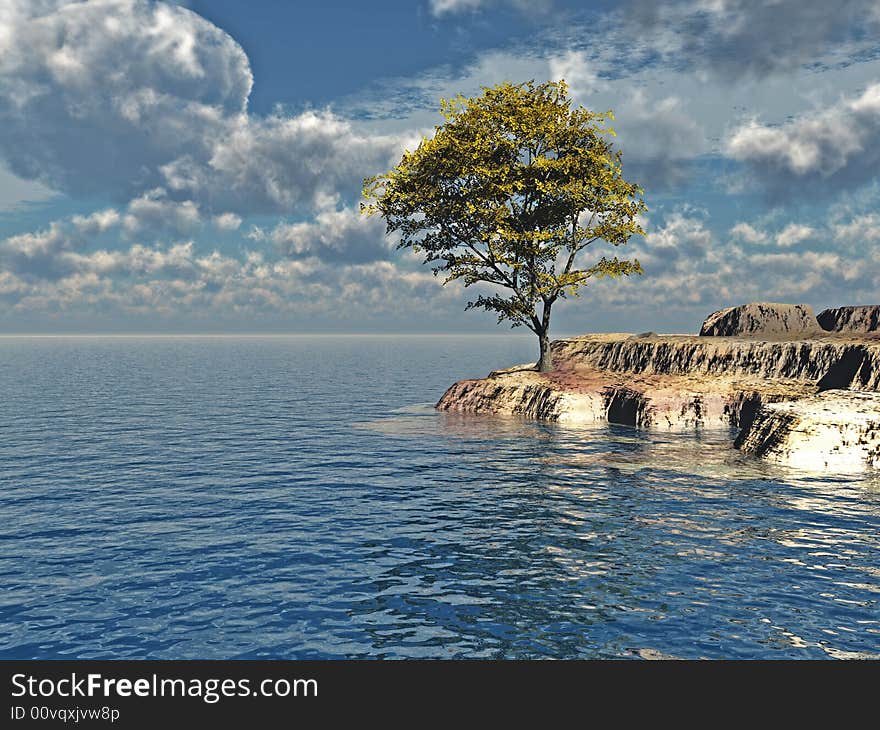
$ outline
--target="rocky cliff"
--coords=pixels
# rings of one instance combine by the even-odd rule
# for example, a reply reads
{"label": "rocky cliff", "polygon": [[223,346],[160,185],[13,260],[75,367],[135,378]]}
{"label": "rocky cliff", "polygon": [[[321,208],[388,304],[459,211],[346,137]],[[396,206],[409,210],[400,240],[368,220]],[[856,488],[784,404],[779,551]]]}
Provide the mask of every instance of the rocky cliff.
{"label": "rocky cliff", "polygon": [[555,341],[551,347],[556,368],[564,370],[597,370],[618,373],[707,376],[704,380],[709,381],[709,376],[754,378],[759,380],[780,379],[819,383],[822,379],[835,381],[824,389],[854,387],[867,390],[880,390],[880,336],[859,338],[818,334],[812,339],[792,339],[710,338],[691,336],[658,336],[636,337],[625,335],[591,335]]}
{"label": "rocky cliff", "polygon": [[[553,342],[554,371],[540,374],[528,365],[493,372],[486,378],[455,383],[436,404],[439,410],[504,414],[558,421],[605,421],[641,427],[687,429],[711,426],[739,427],[748,433],[759,414],[764,424],[776,403],[800,401],[833,389],[880,391],[880,335],[817,334],[809,339],[732,338],[645,334],[587,335]],[[770,448],[747,447],[760,456],[777,453]]]}
{"label": "rocky cliff", "polygon": [[512,415],[545,420],[576,422],[604,421],[640,427],[657,427],[678,430],[712,426],[742,427],[750,422],[753,415],[762,404],[804,397],[817,391],[814,384],[789,380],[766,383],[755,379],[718,377],[709,379],[682,375],[626,374],[590,370],[560,370],[550,373],[539,373],[533,370],[513,369],[494,373],[485,379],[459,381],[446,392],[436,406],[439,410]]}
{"label": "rocky cliff", "polygon": [[861,306],[850,306],[823,310],[818,316],[817,321],[824,330],[839,332],[875,332],[880,330],[880,305],[865,305]]}
{"label": "rocky cliff", "polygon": [[800,305],[760,302],[749,303],[712,312],[705,320],[700,331],[700,336],[758,336],[773,335],[812,334],[821,328],[810,305]]}
{"label": "rocky cliff", "polygon": [[750,428],[743,430],[737,438],[735,445],[743,451],[778,463],[814,470],[832,470],[838,473],[860,471],[865,467],[880,467],[880,393],[839,390],[831,390],[794,401],[764,405],[756,413]]}

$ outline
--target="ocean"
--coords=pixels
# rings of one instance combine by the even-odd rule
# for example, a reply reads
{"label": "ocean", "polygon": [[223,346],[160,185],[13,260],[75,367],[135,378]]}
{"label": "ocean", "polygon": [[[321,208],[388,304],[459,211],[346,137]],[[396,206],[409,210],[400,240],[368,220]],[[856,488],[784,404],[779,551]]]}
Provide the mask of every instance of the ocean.
{"label": "ocean", "polygon": [[436,413],[431,406],[453,381],[535,358],[531,337],[495,336],[92,337],[0,338],[0,658],[81,659],[418,658],[833,658],[880,657],[880,479],[799,473],[746,459],[733,449],[729,431],[675,434],[608,425],[576,427],[503,418]]}

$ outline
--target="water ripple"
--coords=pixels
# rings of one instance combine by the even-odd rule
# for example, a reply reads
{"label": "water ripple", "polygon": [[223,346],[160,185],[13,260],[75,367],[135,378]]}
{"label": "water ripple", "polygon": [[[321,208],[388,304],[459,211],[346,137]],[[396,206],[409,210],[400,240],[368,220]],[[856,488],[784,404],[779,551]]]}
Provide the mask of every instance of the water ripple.
{"label": "water ripple", "polygon": [[0,656],[52,658],[583,657],[880,657],[880,479],[797,473],[745,459],[730,447],[730,433],[648,434],[613,426],[574,428],[506,419],[436,414],[430,405],[453,377],[477,376],[500,364],[528,360],[532,342],[517,338],[297,338],[3,339],[0,343],[0,586]]}

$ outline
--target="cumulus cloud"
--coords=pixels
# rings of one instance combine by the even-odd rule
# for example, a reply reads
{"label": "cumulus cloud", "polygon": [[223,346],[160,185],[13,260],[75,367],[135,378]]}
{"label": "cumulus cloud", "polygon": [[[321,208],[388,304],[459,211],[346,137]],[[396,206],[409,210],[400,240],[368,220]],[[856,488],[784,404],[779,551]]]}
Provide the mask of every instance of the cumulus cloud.
{"label": "cumulus cloud", "polygon": [[269,232],[255,227],[248,236],[253,240],[271,242],[281,256],[293,258],[315,256],[323,260],[356,263],[387,259],[394,248],[393,240],[385,236],[384,222],[379,218],[366,218],[356,209],[344,208],[340,210],[329,209],[319,212],[313,220],[293,223],[280,222]]}
{"label": "cumulus cloud", "polygon": [[[804,106],[806,81],[778,102],[782,85],[717,85],[705,74],[675,74],[699,57],[711,68],[736,76],[792,68],[803,61],[802,50],[853,38],[850,25],[839,33],[818,22],[818,4],[779,0],[767,10],[745,0],[715,0],[660,8],[654,36],[633,44],[613,15],[599,18],[601,49],[584,45],[581,28],[571,27],[569,40],[539,49],[486,52],[464,70],[439,69],[423,78],[389,82],[388,106],[410,96],[409,116],[356,122],[325,109],[258,116],[247,110],[252,71],[243,50],[226,33],[183,7],[158,0],[106,0],[83,2],[0,0],[0,158],[16,175],[79,196],[112,197],[113,206],[0,240],[0,296],[13,312],[70,310],[238,316],[260,312],[296,312],[299,318],[318,312],[459,312],[466,297],[395,255],[378,219],[363,219],[351,205],[362,177],[388,168],[415,141],[411,130],[436,123],[435,99],[509,79],[565,77],[577,101],[595,109],[614,108],[626,175],[653,193],[685,177],[694,160],[714,150],[732,107],[773,97],[762,118],[736,127],[720,149],[775,195],[854,187],[875,175],[880,156],[880,84],[777,126],[766,124]],[[653,227],[627,248],[642,261],[647,275],[632,281],[595,283],[595,292],[604,303],[636,308],[696,307],[702,310],[755,298],[821,299],[835,292],[877,292],[880,221],[872,209],[839,212],[822,224],[787,223],[785,212],[715,231],[706,212],[684,207],[662,217],[652,206]],[[237,254],[216,250],[208,234],[221,230],[224,243],[254,215],[284,216],[254,229]],[[502,7],[503,0],[433,0],[434,15]],[[856,8],[863,9],[864,38],[869,38],[877,20],[876,5],[845,2],[839,12],[849,23]],[[791,39],[782,38],[775,61],[763,44],[791,26]],[[782,25],[759,27],[782,6],[794,14]]]}
{"label": "cumulus cloud", "polygon": [[[685,208],[673,211],[654,225],[649,225],[644,240],[634,239],[621,253],[640,258],[646,275],[619,281],[597,282],[591,286],[594,305],[604,311],[629,311],[644,319],[646,310],[690,312],[691,321],[697,323],[709,312],[724,306],[758,300],[795,301],[822,307],[873,298],[880,281],[880,229],[876,238],[864,235],[851,250],[846,244],[831,251],[821,248],[822,241],[836,232],[845,237],[852,231],[871,232],[877,223],[862,216],[839,218],[826,229],[810,229],[810,236],[804,236],[803,226],[793,223],[782,227],[780,234],[786,233],[803,244],[797,251],[763,245],[771,240],[771,236],[745,222],[734,225],[728,240],[713,233],[706,212]],[[856,249],[862,258],[859,266],[853,266],[851,253]]]}
{"label": "cumulus cloud", "polygon": [[208,159],[187,154],[161,167],[167,188],[175,194],[207,201],[237,214],[307,211],[320,207],[322,201],[340,192],[350,194],[358,191],[364,176],[388,167],[398,160],[410,135],[389,135],[361,133],[349,122],[328,111],[308,111],[294,117],[274,116],[266,118],[242,117],[231,124],[225,135],[216,139]]}
{"label": "cumulus cloud", "polygon": [[229,231],[236,230],[241,226],[242,218],[234,213],[228,212],[213,217],[213,223],[216,229],[223,231]]}
{"label": "cumulus cloud", "polygon": [[0,153],[14,173],[24,178],[38,180],[55,189],[76,193],[133,192],[139,187],[158,183],[158,167],[193,149],[202,149],[228,118],[244,114],[252,80],[248,59],[238,44],[222,30],[184,7],[145,0],[104,0],[97,2],[2,0],[4,34],[0,34],[0,123],[5,131],[0,138]]}
{"label": "cumulus cloud", "polygon": [[663,271],[675,266],[677,258],[684,257],[692,261],[704,260],[710,252],[714,237],[705,220],[705,213],[698,213],[685,210],[679,210],[672,213],[664,222],[662,226],[649,229],[643,244],[636,238],[634,248],[640,260],[649,271]]}
{"label": "cumulus cloud", "polygon": [[179,234],[187,233],[196,229],[201,223],[200,213],[196,204],[190,200],[179,201],[169,200],[164,189],[157,188],[149,191],[129,202],[123,224],[129,234],[147,230],[154,232],[169,231]]}
{"label": "cumulus cloud", "polygon": [[781,126],[771,127],[754,120],[734,130],[726,145],[725,153],[754,171],[756,182],[775,195],[800,194],[833,185],[839,188],[853,187],[875,177],[880,161],[880,84],[871,84],[859,96],[842,99],[838,104],[801,117]]}
{"label": "cumulus cloud", "polygon": [[[14,235],[0,241],[0,291],[6,317],[22,314],[58,317],[60,313],[88,313],[182,317],[219,317],[221,322],[258,314],[271,316],[287,314],[307,323],[312,314],[334,319],[403,316],[430,308],[429,317],[449,316],[451,309],[438,310],[438,302],[460,310],[463,301],[456,285],[445,289],[429,271],[413,268],[411,261],[391,259],[395,239],[385,237],[382,219],[365,218],[355,209],[338,207],[338,195],[320,200],[321,210],[313,219],[293,223],[281,222],[265,233],[256,227],[248,238],[268,246],[245,248],[234,255],[188,240],[120,245],[120,237],[141,230],[156,235],[158,218],[167,218],[163,228],[169,233],[197,219],[192,207],[167,200],[160,191],[152,191],[119,210],[111,208],[52,222],[41,230]],[[236,228],[242,221],[232,213],[221,214],[221,227]]]}
{"label": "cumulus cloud", "polygon": [[554,80],[563,80],[567,83],[571,96],[584,103],[589,95],[596,91],[606,87],[606,82],[599,78],[598,74],[593,62],[584,51],[569,50],[560,56],[554,56],[549,59],[549,68],[550,78]]}
{"label": "cumulus cloud", "polygon": [[849,220],[839,220],[832,223],[831,228],[833,237],[836,242],[852,245],[854,249],[865,243],[873,243],[880,242],[880,214],[869,213],[857,216]]}
{"label": "cumulus cloud", "polygon": [[[75,215],[66,221],[56,221],[50,224],[48,231],[62,231],[70,240],[85,241],[93,239],[115,229],[128,238],[140,235],[151,238],[165,234],[180,235],[193,232],[201,227],[202,221],[197,205],[189,200],[180,201],[170,200],[163,189],[157,188],[134,199],[120,209],[110,208],[99,210],[87,215]],[[229,213],[214,219],[215,226],[219,228],[234,229],[241,223],[241,219]],[[31,237],[42,238],[48,234],[44,232],[23,234],[24,238]]]}
{"label": "cumulus cloud", "polygon": [[[100,210],[85,216],[75,215],[66,220],[53,221],[45,229],[10,236],[0,243],[0,268],[23,275],[57,279],[79,270],[87,257],[79,252],[93,246],[94,242],[105,233],[116,231],[118,240],[120,235],[130,238],[142,232],[154,237],[162,233],[178,234],[190,232],[200,225],[198,210],[190,200],[179,203],[167,200],[161,190],[154,190],[134,200],[122,211],[111,208]],[[105,262],[104,270],[108,271],[121,268],[107,262],[119,260],[115,252],[99,251],[95,260]],[[145,250],[141,247],[130,250],[136,253]]]}
{"label": "cumulus cloud", "polygon": [[745,242],[751,244],[765,244],[769,239],[767,233],[759,229],[757,229],[747,222],[739,222],[730,229],[730,234],[733,239]]}
{"label": "cumulus cloud", "polygon": [[776,241],[779,246],[786,247],[794,245],[810,238],[815,232],[813,228],[802,224],[790,223],[781,230],[776,236]]}
{"label": "cumulus cloud", "polygon": [[265,321],[282,316],[294,316],[302,324],[314,317],[326,316],[336,320],[405,317],[415,309],[426,312],[423,320],[446,316],[461,308],[461,294],[456,286],[443,288],[427,271],[408,271],[389,261],[346,263],[323,262],[314,257],[298,259],[267,259],[261,251],[246,251],[240,256],[229,256],[216,251],[201,254],[192,241],[163,246],[145,246],[136,244],[124,250],[99,250],[86,253],[64,252],[66,270],[63,276],[33,276],[21,271],[0,271],[0,295],[7,305],[0,317],[27,314],[109,315],[140,316],[174,321],[183,318],[211,321],[219,317],[226,322],[260,315]]}
{"label": "cumulus cloud", "polygon": [[80,239],[74,235],[61,222],[53,222],[43,230],[15,235],[8,238],[0,244],[0,268],[5,271],[26,276],[30,275],[42,278],[59,278],[71,272],[71,268],[64,255],[76,247]]}
{"label": "cumulus cloud", "polygon": [[[96,247],[86,234],[105,226],[124,228],[112,210],[53,223],[40,232],[16,235],[0,242],[0,296],[6,304],[6,315],[69,312],[175,317],[190,316],[231,321],[238,317],[289,315],[301,323],[322,315],[338,320],[388,316],[410,317],[413,310],[450,321],[458,317],[466,297],[458,286],[444,286],[426,270],[388,256],[391,242],[383,241],[381,225],[350,210],[326,208],[314,221],[279,224],[267,232],[255,230],[252,239],[272,246],[242,250],[234,255],[189,240],[149,245],[134,243],[122,248]],[[617,254],[640,258],[646,275],[622,281],[592,283],[587,294],[596,307],[644,314],[645,310],[694,312],[695,320],[717,307],[744,301],[772,298],[825,305],[838,303],[841,290],[850,298],[868,299],[880,284],[880,217],[872,213],[836,213],[825,229],[815,228],[805,237],[802,224],[792,223],[781,228],[776,238],[799,239],[803,245],[796,251],[751,245],[750,239],[771,240],[762,230],[741,221],[726,239],[713,232],[707,211],[684,206],[647,224],[647,237],[635,239]],[[822,250],[817,243],[833,237],[840,244],[834,251]],[[852,250],[863,256],[860,266],[852,265]],[[367,252],[351,252],[358,239]],[[598,247],[591,255],[607,253]]]}
{"label": "cumulus cloud", "polygon": [[405,137],[359,133],[353,124],[326,110],[264,117],[248,114],[247,103],[252,83],[251,67],[241,47],[224,31],[184,7],[147,0],[107,0],[84,2],[2,0],[4,34],[0,35],[0,156],[16,175],[71,194],[105,194],[123,202],[162,187],[165,196],[216,214],[230,212],[238,215],[308,211],[322,195],[355,189],[364,176],[380,171],[401,153]]}
{"label": "cumulus cloud", "polygon": [[101,234],[121,223],[121,216],[117,210],[111,208],[97,211],[87,216],[76,215],[72,217],[72,225],[82,234],[88,236],[93,236]]}

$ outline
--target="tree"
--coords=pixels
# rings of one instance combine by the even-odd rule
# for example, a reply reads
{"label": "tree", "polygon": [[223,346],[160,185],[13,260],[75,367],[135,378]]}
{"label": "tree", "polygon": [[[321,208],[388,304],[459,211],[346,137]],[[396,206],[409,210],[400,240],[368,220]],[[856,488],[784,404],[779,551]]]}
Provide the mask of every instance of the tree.
{"label": "tree", "polygon": [[517,85],[506,83],[484,89],[481,96],[440,101],[445,123],[436,127],[433,138],[423,138],[416,151],[406,151],[398,165],[388,173],[365,179],[362,213],[383,215],[388,233],[399,233],[399,248],[411,248],[448,281],[461,280],[465,287],[480,283],[491,285],[465,308],[483,308],[515,326],[525,325],[539,337],[538,369],[544,373],[552,368],[549,343],[551,309],[558,299],[575,294],[593,278],[642,274],[639,262],[602,257],[584,268],[578,268],[578,255],[591,244],[602,239],[616,247],[626,243],[633,234],[645,235],[636,218],[645,208],[640,187],[622,178],[621,155],[604,136],[615,134],[606,124],[614,115],[573,107],[564,81],[538,84],[533,81]]}

